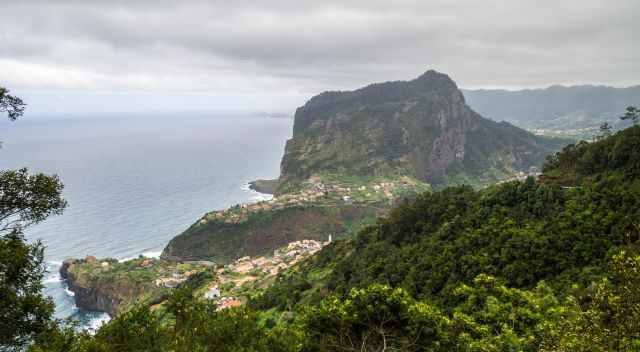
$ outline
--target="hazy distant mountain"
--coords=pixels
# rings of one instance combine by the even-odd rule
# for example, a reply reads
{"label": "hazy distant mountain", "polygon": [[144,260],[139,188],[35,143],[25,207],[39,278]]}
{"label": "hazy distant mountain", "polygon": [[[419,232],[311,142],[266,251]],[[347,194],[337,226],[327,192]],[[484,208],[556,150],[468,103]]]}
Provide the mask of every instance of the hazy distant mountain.
{"label": "hazy distant mountain", "polygon": [[558,143],[538,137],[508,123],[498,123],[484,118],[466,106],[463,94],[446,74],[429,71],[414,80],[373,84],[357,90],[342,92],[326,92],[314,97],[296,111],[293,136],[287,143],[281,166],[281,189],[303,181],[314,175],[329,173],[358,176],[406,175],[437,185],[462,182],[491,183],[532,166],[541,164],[545,156],[558,147]]}
{"label": "hazy distant mountain", "polygon": [[567,133],[576,135],[585,134],[605,121],[616,124],[620,127],[627,126],[620,123],[618,118],[628,105],[640,105],[640,86],[621,88],[588,85],[567,87],[555,85],[545,89],[531,89],[515,91],[499,90],[462,90],[469,105],[476,111],[485,117],[498,121],[507,121],[520,127],[532,130],[541,129]]}

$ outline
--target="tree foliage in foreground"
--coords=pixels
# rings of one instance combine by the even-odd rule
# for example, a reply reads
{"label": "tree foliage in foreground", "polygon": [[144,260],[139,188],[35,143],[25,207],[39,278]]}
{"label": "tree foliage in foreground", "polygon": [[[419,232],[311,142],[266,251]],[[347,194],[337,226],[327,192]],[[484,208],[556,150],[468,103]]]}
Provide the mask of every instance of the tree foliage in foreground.
{"label": "tree foliage in foreground", "polygon": [[632,106],[628,106],[626,110],[624,115],[619,118],[622,120],[631,120],[634,125],[637,124],[640,120],[640,108]]}
{"label": "tree foliage in foreground", "polygon": [[[42,294],[42,278],[46,270],[43,257],[44,246],[38,241],[28,244],[23,235],[23,230],[31,225],[42,221],[52,214],[61,214],[66,205],[61,195],[63,187],[58,177],[41,174],[29,174],[27,169],[0,171],[0,350],[21,350],[37,334],[42,332],[50,321],[53,311],[53,304],[50,298],[45,298]],[[7,90],[0,86],[0,113],[7,113],[9,120],[14,120],[23,114],[25,104],[19,98],[9,95]]]}
{"label": "tree foliage in foreground", "polygon": [[24,228],[42,221],[51,215],[60,215],[66,206],[66,202],[61,196],[63,186],[58,177],[39,173],[30,175],[27,169],[0,171],[0,235],[15,232],[20,232]]}
{"label": "tree foliage in foreground", "polygon": [[333,294],[323,299],[318,305],[308,306],[292,323],[270,328],[264,326],[259,313],[242,307],[217,312],[215,304],[195,298],[192,293],[182,290],[175,292],[163,315],[152,312],[147,306],[138,306],[120,315],[99,330],[95,336],[54,325],[39,337],[30,350],[34,352],[69,352],[92,351],[98,352],[169,351],[302,351],[309,352],[332,351],[588,351],[636,351],[640,346],[640,269],[640,256],[621,252],[613,256],[606,275],[593,284],[586,294],[560,295],[542,281],[531,290],[509,288],[501,279],[482,274],[467,284],[460,285],[454,293],[459,302],[446,311],[435,303],[414,298],[404,289],[375,284],[365,288],[352,288],[345,297]]}
{"label": "tree foliage in foreground", "polygon": [[28,244],[20,233],[13,232],[0,237],[0,348],[18,348],[28,342],[35,334],[46,328],[53,312],[53,304],[50,298],[46,298],[41,294],[42,287],[41,280],[45,271],[43,263],[43,247],[39,242]]}
{"label": "tree foliage in foreground", "polygon": [[0,87],[0,114],[6,113],[8,118],[13,121],[19,117],[23,115],[26,104],[18,97],[9,94],[9,90],[3,87]]}
{"label": "tree foliage in foreground", "polygon": [[194,299],[191,288],[184,288],[174,292],[162,314],[157,314],[147,306],[138,306],[119,315],[103,327],[93,336],[83,332],[77,333],[72,326],[65,327],[54,324],[37,338],[36,342],[29,350],[33,352],[82,352],[86,351],[99,352],[136,352],[140,351],[159,352],[169,351],[176,352],[209,351],[231,352],[268,351],[294,351],[299,348],[297,337],[292,330],[286,332],[276,329],[269,330],[260,323],[257,313],[242,308],[217,311],[217,305],[213,302]]}
{"label": "tree foliage in foreground", "polygon": [[445,350],[451,347],[451,332],[452,324],[449,318],[435,306],[414,300],[404,289],[394,289],[384,285],[373,285],[364,289],[352,289],[344,300],[337,296],[325,298],[318,307],[311,308],[306,312],[302,329],[305,333],[306,341],[306,350],[315,351],[339,350],[352,351],[379,351],[388,350],[421,351]]}

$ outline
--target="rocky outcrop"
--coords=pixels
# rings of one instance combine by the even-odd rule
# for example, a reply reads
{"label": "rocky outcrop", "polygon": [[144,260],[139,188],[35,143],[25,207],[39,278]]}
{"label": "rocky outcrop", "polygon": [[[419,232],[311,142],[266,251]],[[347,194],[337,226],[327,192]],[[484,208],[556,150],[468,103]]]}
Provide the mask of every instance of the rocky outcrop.
{"label": "rocky outcrop", "polygon": [[117,298],[110,296],[108,292],[104,292],[100,287],[83,287],[77,284],[72,278],[67,281],[70,291],[74,292],[74,298],[77,307],[87,310],[98,311],[105,312],[112,316],[114,316],[118,313],[121,302]]}
{"label": "rocky outcrop", "polygon": [[66,282],[70,291],[74,293],[75,302],[78,307],[87,310],[105,312],[112,316],[136,303],[142,297],[150,298],[160,291],[152,281],[141,281],[133,279],[135,272],[115,273],[110,268],[118,264],[116,259],[102,259],[98,261],[93,257],[89,256],[83,259],[71,259],[64,261],[60,269],[60,275]]}
{"label": "rocky outcrop", "polygon": [[76,306],[82,309],[88,310],[105,312],[114,317],[119,310],[119,307],[122,302],[108,287],[103,287],[99,285],[92,284],[86,280],[81,279],[75,270],[76,266],[87,262],[83,259],[71,259],[65,261],[60,269],[60,276],[65,279],[69,290],[74,293],[74,297]]}
{"label": "rocky outcrop", "polygon": [[361,176],[378,176],[407,175],[435,185],[445,185],[457,176],[485,178],[487,182],[497,181],[501,176],[541,164],[546,156],[561,145],[533,135],[506,123],[497,123],[483,118],[467,106],[463,95],[452,80],[447,75],[433,71],[429,71],[414,80],[374,84],[354,91],[342,92],[326,92],[314,97],[296,111],[293,136],[287,143],[281,165],[280,183],[275,194],[287,192],[298,184],[317,174],[330,173]]}
{"label": "rocky outcrop", "polygon": [[249,188],[258,192],[266,194],[274,194],[279,182],[278,178],[273,180],[256,180],[249,183]]}

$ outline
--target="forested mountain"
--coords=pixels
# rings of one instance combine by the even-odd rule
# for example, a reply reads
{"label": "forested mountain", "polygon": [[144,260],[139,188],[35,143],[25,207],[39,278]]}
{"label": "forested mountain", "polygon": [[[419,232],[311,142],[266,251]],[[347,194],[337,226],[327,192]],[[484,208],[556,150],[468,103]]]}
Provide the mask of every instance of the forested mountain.
{"label": "forested mountain", "polygon": [[477,90],[462,90],[468,105],[483,116],[496,121],[507,121],[522,128],[544,132],[565,132],[569,135],[581,137],[590,137],[601,123],[606,121],[620,128],[629,126],[617,118],[622,115],[626,107],[631,105],[635,106],[640,105],[640,86],[634,86],[626,88],[587,85],[579,86],[564,86],[556,85],[543,89],[530,89],[514,91],[485,89]]}
{"label": "forested mountain", "polygon": [[337,241],[277,279],[273,285],[253,297],[246,308],[216,311],[215,305],[197,298],[188,284],[174,292],[162,309],[153,312],[143,305],[119,316],[92,337],[56,328],[40,338],[33,351],[196,351],[331,351],[350,350],[373,351],[391,350],[410,351],[636,351],[640,345],[640,248],[640,126],[636,126],[599,141],[568,146],[562,152],[547,159],[541,179],[508,182],[477,191],[465,186],[424,194],[400,206],[371,226],[363,228],[354,239]]}

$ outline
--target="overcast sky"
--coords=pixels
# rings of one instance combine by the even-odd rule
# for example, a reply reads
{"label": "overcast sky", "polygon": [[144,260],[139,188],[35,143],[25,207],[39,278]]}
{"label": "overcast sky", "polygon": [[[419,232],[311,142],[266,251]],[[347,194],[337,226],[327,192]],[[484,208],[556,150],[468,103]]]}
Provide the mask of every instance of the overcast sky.
{"label": "overcast sky", "polygon": [[0,0],[0,84],[37,102],[40,109],[90,109],[101,104],[103,109],[126,110],[137,104],[137,109],[193,107],[205,110],[212,107],[281,110],[291,109],[320,91],[357,88],[372,82],[413,78],[430,68],[449,74],[460,86],[465,88],[496,87],[513,88],[588,83],[624,86],[640,84],[640,4],[638,0],[469,1],[325,0],[321,1],[283,0],[253,1],[85,0]]}

